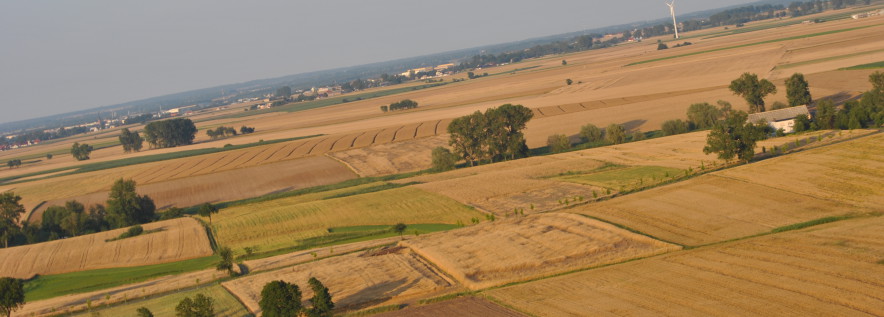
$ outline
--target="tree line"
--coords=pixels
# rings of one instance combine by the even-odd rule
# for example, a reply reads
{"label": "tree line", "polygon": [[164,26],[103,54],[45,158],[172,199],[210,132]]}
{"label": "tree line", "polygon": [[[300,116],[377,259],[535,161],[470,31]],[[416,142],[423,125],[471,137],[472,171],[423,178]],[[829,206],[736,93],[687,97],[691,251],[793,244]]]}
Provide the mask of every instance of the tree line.
{"label": "tree line", "polygon": [[144,127],[144,140],[148,142],[153,148],[166,148],[192,144],[196,134],[197,130],[194,124],[190,119],[182,118],[150,122]]}
{"label": "tree line", "polygon": [[386,105],[380,107],[382,112],[394,111],[401,110],[413,109],[418,107],[418,103],[412,100],[408,99],[403,100]]}
{"label": "tree line", "polygon": [[[10,191],[0,194],[0,234],[4,247],[37,243],[98,232],[151,222],[157,219],[156,207],[152,199],[146,195],[138,195],[136,191],[136,181],[119,179],[112,185],[106,205],[97,204],[87,207],[75,200],[68,201],[62,206],[50,206],[43,213],[41,222],[36,224],[25,221],[20,221],[20,217],[25,214],[25,207],[20,203],[21,197]],[[171,213],[163,216],[175,216]]]}
{"label": "tree line", "polygon": [[453,149],[453,153],[473,166],[481,162],[491,162],[528,156],[528,148],[522,131],[528,122],[534,116],[532,109],[519,105],[506,104],[499,107],[486,110],[484,113],[477,111],[470,115],[454,119],[447,128],[450,138],[449,143]]}

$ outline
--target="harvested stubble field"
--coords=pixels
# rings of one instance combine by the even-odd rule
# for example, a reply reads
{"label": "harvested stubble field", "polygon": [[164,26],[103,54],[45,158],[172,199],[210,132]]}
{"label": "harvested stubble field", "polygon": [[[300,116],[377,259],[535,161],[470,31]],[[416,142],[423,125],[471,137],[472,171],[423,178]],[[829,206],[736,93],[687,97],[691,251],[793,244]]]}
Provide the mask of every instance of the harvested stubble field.
{"label": "harvested stubble field", "polygon": [[[138,178],[133,178],[138,184],[138,193],[152,197],[159,209],[173,206],[186,207],[209,202],[213,203],[254,197],[276,192],[330,184],[358,177],[345,166],[334,160],[323,156],[318,156],[284,161],[263,165],[159,182],[147,183],[140,182]],[[21,195],[26,207],[32,208],[28,204],[36,204],[37,200],[48,200],[39,208],[35,209],[29,220],[33,222],[41,220],[42,212],[48,207],[54,205],[63,205],[65,201],[74,199],[86,205],[104,204],[107,199],[109,188],[117,178],[131,175],[114,174],[115,169],[99,174],[88,173],[46,182],[31,184],[16,190],[16,194]],[[86,195],[75,193],[103,189]]]}
{"label": "harvested stubble field", "polygon": [[189,218],[172,219],[143,225],[145,231],[157,229],[161,231],[109,242],[104,241],[116,237],[128,229],[125,228],[71,238],[29,245],[0,249],[0,275],[21,278],[30,278],[36,274],[45,275],[104,268],[137,266],[177,261],[206,256],[213,254],[205,229],[196,220]]}
{"label": "harvested stubble field", "polygon": [[653,258],[487,291],[490,296],[531,314],[546,316],[566,316],[583,315],[606,316],[641,315],[719,316],[773,315],[782,316],[884,316],[884,281],[880,262],[884,256],[884,217],[877,216],[837,222],[793,232],[783,233],[669,254]]}
{"label": "harvested stubble field", "polygon": [[582,184],[599,186],[611,190],[630,189],[639,188],[661,182],[675,177],[682,176],[685,171],[678,169],[654,166],[616,166],[609,169],[605,169],[597,172],[593,172],[560,176],[555,178],[560,180]]}
{"label": "harvested stubble field", "polygon": [[328,235],[328,228],[346,226],[369,225],[392,225],[400,222],[408,224],[421,223],[469,223],[471,218],[481,216],[478,212],[446,197],[421,190],[412,186],[331,199],[311,200],[300,197],[285,198],[222,209],[219,214],[213,217],[216,239],[220,245],[232,247],[235,252],[240,252],[245,247],[251,247],[263,251],[297,247],[301,246],[306,239],[320,237]]}
{"label": "harvested stubble field", "polygon": [[477,297],[462,297],[454,299],[417,307],[410,307],[396,311],[377,314],[372,316],[379,317],[427,317],[450,316],[471,316],[494,317],[520,317],[525,315],[511,310]]}
{"label": "harvested stubble field", "polygon": [[405,141],[398,143],[377,145],[326,154],[343,162],[356,172],[360,177],[367,177],[396,174],[417,171],[432,168],[431,153],[434,147],[447,146],[447,137],[439,136]]}
{"label": "harvested stubble field", "polygon": [[405,248],[391,247],[324,259],[309,263],[237,279],[221,284],[242,301],[251,312],[258,314],[262,311],[258,305],[261,290],[266,283],[275,280],[282,280],[297,284],[302,291],[302,298],[310,298],[313,294],[306,283],[309,278],[314,277],[320,280],[329,289],[337,308],[348,309],[357,309],[405,300],[419,296],[427,296],[452,289],[453,284],[441,276],[433,267]]}
{"label": "harvested stubble field", "polygon": [[95,307],[92,312],[83,312],[72,316],[94,316],[95,312],[102,316],[130,316],[135,315],[136,310],[141,307],[146,307],[152,312],[154,316],[176,316],[175,309],[179,302],[186,297],[194,298],[198,293],[210,297],[214,300],[214,316],[221,317],[241,317],[250,315],[243,305],[232,295],[219,285],[214,285],[171,294],[149,299],[132,301],[128,303],[107,308]]}
{"label": "harvested stubble field", "polygon": [[881,210],[884,200],[882,193],[884,186],[884,134],[877,134],[775,158],[720,172],[721,176],[823,199],[856,206]]}
{"label": "harvested stubble field", "polygon": [[399,244],[411,248],[418,254],[437,265],[467,287],[476,290],[589,267],[613,263],[678,250],[680,247],[626,231],[617,227],[577,215],[552,213],[505,220],[405,241]]}

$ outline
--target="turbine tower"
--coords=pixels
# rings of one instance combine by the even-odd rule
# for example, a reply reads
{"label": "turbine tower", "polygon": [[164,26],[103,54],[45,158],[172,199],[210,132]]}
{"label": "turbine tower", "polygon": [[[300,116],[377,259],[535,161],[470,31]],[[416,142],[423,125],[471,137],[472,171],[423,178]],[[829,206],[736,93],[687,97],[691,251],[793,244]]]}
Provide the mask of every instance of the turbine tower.
{"label": "turbine tower", "polygon": [[676,21],[676,17],[674,7],[675,0],[672,0],[665,3],[670,8],[670,12],[673,20],[673,24],[675,33],[675,38],[677,39],[679,38],[678,31],[678,26]]}

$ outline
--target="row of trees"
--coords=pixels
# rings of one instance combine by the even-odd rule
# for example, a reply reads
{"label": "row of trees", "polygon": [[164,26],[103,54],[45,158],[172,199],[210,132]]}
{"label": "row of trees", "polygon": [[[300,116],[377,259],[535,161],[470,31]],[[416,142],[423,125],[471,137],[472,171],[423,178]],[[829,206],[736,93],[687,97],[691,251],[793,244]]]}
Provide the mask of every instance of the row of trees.
{"label": "row of trees", "polygon": [[138,132],[132,132],[127,128],[123,128],[118,139],[123,147],[125,153],[136,152],[140,151],[143,146],[143,139]]}
{"label": "row of trees", "polygon": [[228,127],[220,126],[214,129],[207,129],[206,134],[213,140],[220,138],[225,138],[231,136],[237,136],[237,130],[232,127]]}
{"label": "row of trees", "polygon": [[272,317],[304,316],[315,317],[328,317],[332,316],[332,311],[335,306],[328,289],[316,277],[311,277],[307,282],[314,294],[310,301],[312,308],[302,306],[301,292],[298,285],[280,280],[268,282],[262,289],[259,304],[262,310],[263,316]]}
{"label": "row of trees", "polygon": [[[757,75],[752,73],[743,73],[741,77],[732,81],[728,88],[735,94],[743,97],[749,105],[751,113],[766,111],[764,98],[768,95],[777,93],[777,88],[773,83],[766,79],[759,79]],[[813,101],[812,97],[809,90],[809,85],[803,74],[796,73],[786,80],[788,106],[810,105]]]}
{"label": "row of trees", "polygon": [[136,183],[132,180],[119,179],[112,186],[106,206],[98,204],[91,206],[87,209],[84,205],[76,201],[67,201],[64,206],[50,206],[44,211],[40,224],[32,224],[27,221],[19,222],[20,218],[25,212],[24,206],[20,203],[21,197],[10,191],[0,194],[0,238],[2,238],[4,247],[35,243],[82,235],[151,222],[157,218],[155,204],[149,196],[136,194]]}
{"label": "row of trees", "polygon": [[418,103],[414,101],[409,99],[405,99],[398,102],[391,103],[389,106],[385,105],[380,107],[383,112],[401,110],[413,109],[418,107]]}
{"label": "row of trees", "polygon": [[467,161],[472,166],[483,161],[491,162],[528,156],[528,150],[522,130],[534,115],[532,110],[521,105],[506,104],[496,108],[489,109],[484,113],[477,111],[470,115],[454,119],[447,128],[450,138],[449,143],[454,149],[453,153]]}
{"label": "row of trees", "polygon": [[20,159],[12,159],[14,160],[9,160],[7,163],[7,165],[10,169],[18,167],[20,167],[22,163]]}

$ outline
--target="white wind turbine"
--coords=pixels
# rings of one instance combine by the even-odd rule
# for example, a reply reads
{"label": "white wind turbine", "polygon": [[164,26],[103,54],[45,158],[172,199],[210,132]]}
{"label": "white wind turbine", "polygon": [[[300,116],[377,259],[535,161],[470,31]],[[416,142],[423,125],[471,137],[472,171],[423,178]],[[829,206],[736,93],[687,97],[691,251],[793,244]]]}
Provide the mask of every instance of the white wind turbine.
{"label": "white wind turbine", "polygon": [[675,0],[672,0],[665,3],[667,4],[665,5],[669,6],[671,15],[673,20],[673,24],[675,32],[675,38],[677,39],[679,38],[678,31],[678,26],[676,21],[676,17],[674,7]]}

